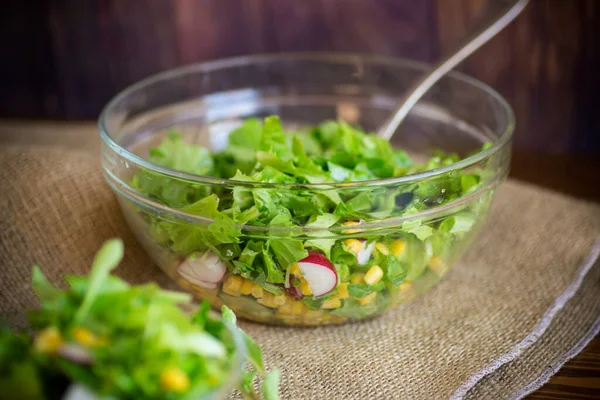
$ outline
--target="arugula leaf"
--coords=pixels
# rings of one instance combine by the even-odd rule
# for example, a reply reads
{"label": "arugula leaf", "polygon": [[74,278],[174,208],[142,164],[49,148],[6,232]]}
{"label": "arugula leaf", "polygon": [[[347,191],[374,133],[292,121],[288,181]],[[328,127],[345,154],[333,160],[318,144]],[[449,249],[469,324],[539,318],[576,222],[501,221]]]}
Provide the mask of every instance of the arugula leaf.
{"label": "arugula leaf", "polygon": [[261,145],[263,124],[258,118],[247,118],[240,127],[234,130],[229,134],[228,139],[229,146],[234,146],[247,149],[259,149]]}
{"label": "arugula leaf", "polygon": [[303,259],[308,256],[308,252],[305,249],[302,241],[294,239],[269,239],[268,241],[269,245],[278,261],[280,266],[285,270],[286,269],[293,264]]}
{"label": "arugula leaf", "polygon": [[279,389],[280,371],[276,369],[268,373],[263,381],[262,388],[264,395],[265,400],[275,400],[279,399]]}
{"label": "arugula leaf", "polygon": [[102,246],[98,252],[92,264],[87,291],[80,306],[75,315],[75,320],[78,324],[85,318],[97,296],[101,292],[103,284],[108,277],[111,271],[117,267],[121,260],[124,252],[123,243],[120,239],[111,239]]}
{"label": "arugula leaf", "polygon": [[160,145],[150,151],[150,161],[159,165],[180,171],[200,175],[212,175],[214,168],[214,162],[209,150],[203,147],[185,143],[178,134],[172,132],[168,137],[164,139]]}
{"label": "arugula leaf", "polygon": [[348,285],[348,291],[351,297],[358,298],[363,297],[375,291],[379,291],[383,290],[385,286],[383,282],[378,283],[373,285],[367,284],[352,284]]}
{"label": "arugula leaf", "polygon": [[266,246],[262,251],[263,260],[265,269],[266,279],[266,283],[284,283],[284,274],[282,270],[277,265],[270,254],[269,250]]}
{"label": "arugula leaf", "polygon": [[327,213],[323,213],[325,214],[311,216],[311,217],[307,223],[306,226],[310,228],[328,228],[330,227],[339,221],[340,217],[333,214]]}
{"label": "arugula leaf", "polygon": [[48,280],[37,264],[33,269],[32,276],[32,287],[35,293],[39,299],[42,303],[46,303],[55,300],[60,293]]}

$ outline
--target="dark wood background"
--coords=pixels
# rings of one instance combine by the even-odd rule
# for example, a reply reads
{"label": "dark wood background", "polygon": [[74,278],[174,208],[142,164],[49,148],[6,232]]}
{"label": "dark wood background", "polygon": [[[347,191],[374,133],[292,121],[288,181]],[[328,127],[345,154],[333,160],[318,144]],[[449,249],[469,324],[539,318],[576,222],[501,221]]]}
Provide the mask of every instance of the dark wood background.
{"label": "dark wood background", "polygon": [[[2,50],[0,116],[69,118],[95,118],[110,97],[129,84],[153,73],[186,63],[252,53],[311,50],[364,52],[399,56],[428,61],[433,60],[466,32],[486,0],[40,0],[34,1],[2,0],[0,46]],[[596,26],[600,24],[600,0],[534,0],[519,20],[473,56],[460,68],[498,89],[515,108],[518,122],[516,148],[558,154],[599,152],[600,148],[600,125],[596,108],[596,96],[599,91],[600,47]]]}

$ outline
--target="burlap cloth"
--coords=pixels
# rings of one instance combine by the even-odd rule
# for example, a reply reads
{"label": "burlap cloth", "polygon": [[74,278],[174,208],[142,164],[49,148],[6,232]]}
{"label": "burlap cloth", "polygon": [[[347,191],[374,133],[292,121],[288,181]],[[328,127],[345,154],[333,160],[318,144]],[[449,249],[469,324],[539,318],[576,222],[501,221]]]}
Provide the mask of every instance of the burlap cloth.
{"label": "burlap cloth", "polygon": [[[382,317],[358,324],[308,329],[277,328],[245,322],[240,323],[264,347],[267,365],[282,369],[282,397],[288,399],[373,399],[519,398],[540,386],[567,360],[579,352],[598,330],[600,313],[600,263],[595,262],[599,251],[600,207],[510,180],[499,189],[488,222],[472,247],[444,281],[425,295]],[[94,253],[106,238],[121,236],[126,242],[126,258],[118,273],[133,282],[156,280],[165,285],[171,285],[136,244],[122,219],[114,198],[103,180],[97,155],[49,148],[4,147],[0,151],[0,310],[3,317],[15,325],[22,325],[22,311],[37,305],[28,283],[32,264],[38,263],[54,282],[66,273],[86,273]]]}

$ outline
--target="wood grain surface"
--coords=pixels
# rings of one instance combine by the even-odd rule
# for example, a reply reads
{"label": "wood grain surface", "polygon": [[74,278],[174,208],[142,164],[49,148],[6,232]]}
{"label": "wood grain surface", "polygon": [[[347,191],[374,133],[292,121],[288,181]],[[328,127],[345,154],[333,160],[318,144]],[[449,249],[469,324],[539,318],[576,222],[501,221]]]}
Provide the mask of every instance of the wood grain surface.
{"label": "wood grain surface", "polygon": [[[452,47],[470,28],[487,0],[143,0],[37,0],[35,8],[20,0],[3,0],[0,16],[0,45],[2,49],[0,115],[13,117],[94,118],[113,95],[128,85],[151,74],[183,64],[245,54],[291,51],[340,51],[382,54],[431,61]],[[596,115],[596,97],[600,87],[597,70],[600,66],[600,42],[597,27],[600,23],[600,2],[596,0],[533,0],[521,17],[462,65],[461,69],[498,89],[515,108],[519,130],[515,143],[516,148],[555,154],[580,153],[600,153],[600,123]]]}

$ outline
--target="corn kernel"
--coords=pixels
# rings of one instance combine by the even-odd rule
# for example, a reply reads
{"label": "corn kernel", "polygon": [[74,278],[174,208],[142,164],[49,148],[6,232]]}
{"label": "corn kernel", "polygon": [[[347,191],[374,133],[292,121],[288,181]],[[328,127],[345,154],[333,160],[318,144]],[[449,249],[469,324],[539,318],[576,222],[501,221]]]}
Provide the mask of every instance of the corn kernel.
{"label": "corn kernel", "polygon": [[73,339],[83,346],[90,347],[96,346],[102,343],[102,342],[95,334],[91,332],[87,329],[82,327],[78,327],[73,329],[72,333]]}
{"label": "corn kernel", "polygon": [[34,345],[37,350],[43,353],[50,354],[55,354],[63,343],[63,339],[61,334],[59,330],[55,327],[48,327],[39,333],[35,339]]}
{"label": "corn kernel", "polygon": [[265,291],[262,298],[258,299],[258,302],[261,304],[271,308],[276,308],[277,306],[276,302],[275,301],[275,297],[272,293],[266,292]]}
{"label": "corn kernel", "polygon": [[364,280],[366,284],[372,285],[377,283],[382,279],[383,275],[383,270],[377,265],[373,265],[367,272],[364,277]]}
{"label": "corn kernel", "polygon": [[364,243],[356,239],[348,239],[343,242],[349,251],[355,254],[357,254],[364,249]]}
{"label": "corn kernel", "polygon": [[400,292],[402,293],[407,292],[411,290],[413,285],[412,282],[406,281],[405,281],[398,286]]}
{"label": "corn kernel", "polygon": [[303,317],[305,323],[314,324],[319,324],[322,320],[324,315],[323,312],[316,310],[310,310],[306,312],[305,313]]}
{"label": "corn kernel", "polygon": [[399,290],[399,299],[403,301],[407,301],[413,299],[416,295],[413,289],[413,283],[411,282],[406,281],[401,284],[400,284],[398,288]]}
{"label": "corn kernel", "polygon": [[290,273],[297,276],[301,276],[302,274],[302,273],[301,269],[297,263],[295,263],[290,266]]}
{"label": "corn kernel", "polygon": [[398,256],[402,254],[405,250],[406,245],[405,244],[403,241],[399,240],[395,240],[392,244],[391,248],[392,252],[395,256]]}
{"label": "corn kernel", "polygon": [[252,296],[258,299],[263,297],[264,293],[264,289],[261,287],[255,284],[251,290],[251,292]]}
{"label": "corn kernel", "polygon": [[362,305],[367,305],[373,302],[377,294],[377,292],[373,292],[368,295],[360,298],[356,300]]}
{"label": "corn kernel", "polygon": [[339,284],[337,290],[338,288],[337,298],[341,299],[345,299],[349,298],[348,285],[348,283],[342,283],[340,284]]}
{"label": "corn kernel", "polygon": [[350,283],[353,284],[359,284],[364,282],[364,276],[366,276],[362,273],[356,273],[351,275]]}
{"label": "corn kernel", "polygon": [[290,302],[285,302],[287,303],[283,305],[278,308],[278,313],[284,315],[292,314],[292,303]]}
{"label": "corn kernel", "polygon": [[322,309],[333,309],[341,307],[341,300],[339,299],[329,298],[331,299],[324,300],[321,306]]}
{"label": "corn kernel", "polygon": [[307,281],[303,279],[300,284],[299,288],[303,295],[312,295],[313,293],[309,286]]}
{"label": "corn kernel", "polygon": [[390,254],[388,247],[383,243],[376,243],[375,246],[375,250],[381,255],[386,256]]}
{"label": "corn kernel", "polygon": [[305,304],[300,301],[295,301],[293,302],[292,303],[291,310],[292,314],[298,315],[302,314],[305,308]]}
{"label": "corn kernel", "polygon": [[445,262],[438,256],[432,256],[428,264],[428,267],[439,275],[443,275],[447,270],[447,266]]}
{"label": "corn kernel", "polygon": [[222,291],[227,294],[233,296],[240,296],[241,292],[240,292],[243,280],[242,276],[234,275],[229,275],[223,284]]}
{"label": "corn kernel", "polygon": [[[348,221],[341,224],[344,226],[355,226],[360,225],[360,221]],[[346,234],[353,234],[361,232],[361,230],[359,229],[348,229],[343,231]]]}
{"label": "corn kernel", "polygon": [[240,289],[241,294],[244,295],[250,295],[254,286],[254,283],[246,279],[244,279]]}
{"label": "corn kernel", "polygon": [[285,305],[287,303],[288,299],[286,295],[279,295],[273,297],[273,303],[278,307]]}
{"label": "corn kernel", "polygon": [[175,392],[183,392],[187,390],[190,385],[190,381],[188,376],[185,372],[178,368],[174,367],[169,367],[162,371],[160,378],[160,385],[168,391]]}

